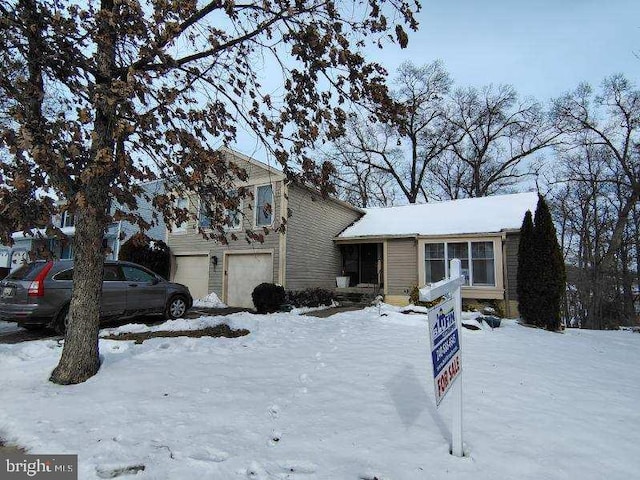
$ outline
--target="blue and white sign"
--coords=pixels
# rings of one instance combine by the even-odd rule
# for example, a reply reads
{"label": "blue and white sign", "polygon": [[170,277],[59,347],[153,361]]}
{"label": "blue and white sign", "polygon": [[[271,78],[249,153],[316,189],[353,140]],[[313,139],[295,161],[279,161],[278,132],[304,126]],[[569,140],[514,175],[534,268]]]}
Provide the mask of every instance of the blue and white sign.
{"label": "blue and white sign", "polygon": [[436,398],[436,402],[438,406],[449,390],[454,381],[461,372],[459,335],[456,318],[454,298],[442,303],[428,314],[430,333],[430,342]]}

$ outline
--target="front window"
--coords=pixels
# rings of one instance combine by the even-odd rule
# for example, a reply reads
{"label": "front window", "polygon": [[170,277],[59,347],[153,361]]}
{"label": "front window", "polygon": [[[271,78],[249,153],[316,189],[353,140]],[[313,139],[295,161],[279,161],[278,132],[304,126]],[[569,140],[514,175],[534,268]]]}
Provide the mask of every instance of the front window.
{"label": "front window", "polygon": [[483,241],[481,242],[453,242],[425,244],[425,283],[430,284],[446,278],[449,274],[449,264],[451,259],[458,258],[461,262],[461,272],[465,279],[465,285],[472,286],[496,286],[494,246],[493,241]]}
{"label": "front window", "polygon": [[456,258],[461,261],[461,273],[465,278],[465,285],[470,285],[469,254],[469,246],[468,242],[453,242],[447,244],[448,259],[452,259]]}
{"label": "front window", "polygon": [[444,243],[425,244],[425,263],[426,283],[429,284],[437,282],[445,278],[446,270],[446,263]]}
{"label": "front window", "polygon": [[495,276],[493,242],[472,242],[471,244],[473,264],[473,283],[476,285],[495,285]]}
{"label": "front window", "polygon": [[273,192],[272,185],[257,186],[256,203],[256,226],[270,226],[273,222]]}

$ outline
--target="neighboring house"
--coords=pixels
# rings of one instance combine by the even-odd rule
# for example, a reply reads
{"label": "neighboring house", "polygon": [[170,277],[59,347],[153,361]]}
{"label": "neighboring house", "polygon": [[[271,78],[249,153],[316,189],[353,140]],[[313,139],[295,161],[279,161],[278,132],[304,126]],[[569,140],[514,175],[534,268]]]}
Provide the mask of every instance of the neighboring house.
{"label": "neighboring house", "polygon": [[[57,259],[73,259],[73,237],[75,233],[75,217],[67,212],[53,217],[52,223],[59,228],[66,238],[47,237],[43,229],[37,229],[27,233],[21,232],[12,233],[14,244],[9,247],[0,244],[0,270],[14,270],[28,260],[30,252],[48,251]],[[103,243],[109,250],[108,259],[117,259],[121,244],[128,238],[139,230],[137,226],[125,221],[119,221],[111,224],[105,234]],[[137,210],[146,221],[151,221],[153,212],[151,203],[139,197]],[[151,196],[165,191],[164,184],[161,180],[143,183],[143,188]],[[149,237],[160,240],[164,239],[166,227],[160,216],[159,224],[146,232]],[[117,204],[111,206],[111,215],[115,212]],[[121,207],[124,211],[128,210]]]}
{"label": "neighboring house", "polygon": [[[324,197],[313,189],[289,182],[283,173],[265,164],[226,148],[219,149],[228,159],[246,170],[248,177],[247,182],[238,182],[237,186],[253,187],[253,198],[244,199],[236,216],[237,222],[228,232],[237,234],[238,240],[229,239],[228,245],[205,239],[198,233],[196,222],[175,226],[168,232],[166,241],[171,249],[174,261],[172,279],[189,287],[194,298],[201,298],[214,291],[227,305],[253,308],[251,294],[255,286],[263,282],[276,282],[291,291],[312,287],[335,288],[336,276],[340,275],[342,261],[340,249],[333,239],[348,226],[363,215],[363,211],[337,199]],[[270,229],[263,242],[247,243],[244,232],[248,229],[261,233],[265,227]],[[181,207],[189,207],[195,212],[199,211],[199,198],[185,198],[178,201]],[[208,225],[208,219],[201,215],[197,222],[205,229]],[[283,218],[287,219],[285,232],[274,231],[282,224]]]}
{"label": "neighboring house", "polygon": [[411,288],[439,281],[448,275],[449,259],[460,258],[467,285],[462,287],[462,299],[494,300],[499,302],[507,315],[517,316],[517,300],[516,287],[519,232],[526,210],[535,211],[538,198],[536,193],[515,194],[466,199],[396,207],[365,209],[365,216],[335,237],[335,242],[343,248],[345,274],[351,277],[351,284],[379,285],[384,293],[386,302],[406,305]]}

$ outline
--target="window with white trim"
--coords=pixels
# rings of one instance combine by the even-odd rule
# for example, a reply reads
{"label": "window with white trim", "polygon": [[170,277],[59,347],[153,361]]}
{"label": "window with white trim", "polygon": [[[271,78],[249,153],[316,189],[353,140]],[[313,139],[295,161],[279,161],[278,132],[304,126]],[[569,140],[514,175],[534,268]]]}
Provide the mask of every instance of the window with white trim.
{"label": "window with white trim", "polygon": [[241,198],[240,200],[238,191],[234,189],[229,192],[229,200],[231,204],[237,202],[237,207],[233,208],[225,208],[224,213],[225,218],[228,223],[224,227],[228,230],[239,230],[242,226],[242,213],[243,203]]}
{"label": "window with white trim", "polygon": [[445,278],[446,272],[446,261],[444,245],[443,243],[433,243],[425,245],[425,267],[426,283],[429,284],[437,282]]}
{"label": "window with white trim", "polygon": [[425,243],[425,283],[430,284],[441,280],[447,277],[449,273],[449,263],[451,259],[456,258],[460,259],[462,273],[465,277],[465,286],[496,286],[494,245],[492,241],[468,242],[453,242]]}
{"label": "window with white trim", "polygon": [[447,242],[447,253],[448,259],[458,258],[461,262],[461,273],[465,278],[465,285],[469,285],[470,280],[469,259],[469,242]]}
{"label": "window with white trim", "polygon": [[69,227],[73,227],[75,224],[75,215],[69,212],[70,211],[66,211],[62,214],[60,227],[62,228]]}
{"label": "window with white trim", "polygon": [[[224,208],[222,214],[225,222],[224,229],[227,230],[239,230],[242,225],[242,200],[238,198],[238,191],[234,189],[228,192],[229,204],[233,204],[237,201],[237,208]],[[208,216],[209,210],[208,212],[206,201],[200,200],[199,219],[199,226],[204,229],[208,229],[212,228],[212,220],[210,216]]]}
{"label": "window with white trim", "polygon": [[473,273],[473,281],[474,285],[484,285],[495,286],[495,266],[493,242],[471,242],[472,263]]}
{"label": "window with white trim", "polygon": [[256,190],[256,226],[270,226],[273,222],[273,189],[271,184],[268,185],[258,186]]}
{"label": "window with white trim", "polygon": [[198,219],[199,224],[200,228],[206,229],[210,229],[212,223],[211,218],[208,214],[208,210],[206,201],[200,200],[200,205]]}
{"label": "window with white trim", "polygon": [[[175,200],[175,208],[178,209],[188,209],[189,203],[188,199],[184,197],[180,197]],[[177,232],[183,232],[186,230],[187,222],[182,222],[184,223],[176,223],[174,226],[174,231]]]}

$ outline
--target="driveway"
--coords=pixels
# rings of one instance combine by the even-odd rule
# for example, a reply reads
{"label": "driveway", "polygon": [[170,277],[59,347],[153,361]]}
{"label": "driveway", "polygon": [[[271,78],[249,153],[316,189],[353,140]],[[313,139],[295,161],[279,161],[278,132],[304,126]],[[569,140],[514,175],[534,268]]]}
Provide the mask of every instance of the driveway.
{"label": "driveway", "polygon": [[[64,338],[57,334],[52,330],[46,329],[31,331],[21,328],[14,324],[6,322],[0,322],[0,344],[13,344],[28,341],[47,339],[61,340]],[[226,315],[249,310],[245,309],[232,307],[222,308],[206,308],[200,307],[191,309],[185,314],[184,318],[192,319],[207,316],[217,316]],[[152,316],[150,317],[141,317],[115,322],[110,322],[103,325],[104,328],[111,328],[119,325],[131,323],[140,323],[148,325],[154,325],[162,323],[166,320],[160,316]]]}

